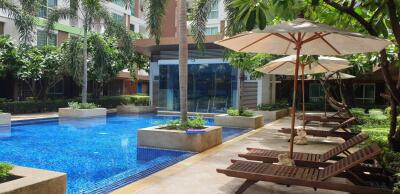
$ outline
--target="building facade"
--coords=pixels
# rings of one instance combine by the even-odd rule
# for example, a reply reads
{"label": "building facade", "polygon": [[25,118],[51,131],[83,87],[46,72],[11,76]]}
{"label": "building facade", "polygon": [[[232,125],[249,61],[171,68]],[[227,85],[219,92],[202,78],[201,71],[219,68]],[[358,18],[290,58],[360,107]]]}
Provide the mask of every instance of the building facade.
{"label": "building facade", "polygon": [[[34,33],[32,45],[38,46],[49,45],[59,46],[67,39],[74,36],[79,36],[83,34],[83,24],[82,17],[78,11],[78,18],[63,19],[56,23],[53,29],[49,35],[44,29],[49,12],[53,9],[60,8],[64,8],[69,6],[69,0],[45,0],[36,14],[36,25],[34,29]],[[124,0],[109,0],[104,2],[104,5],[114,20],[123,24],[132,31],[141,33],[146,37],[146,24],[144,20],[144,11],[143,0],[132,0],[131,7],[125,7]],[[137,82],[132,82],[130,77],[122,76],[123,72],[114,80],[107,84],[104,94],[111,95],[115,95],[140,93],[144,93],[148,92],[147,86],[148,78],[145,76],[138,76],[144,79]],[[11,77],[1,78],[0,83],[7,86],[0,94],[0,98],[10,98],[22,100],[31,95],[28,87],[23,81],[15,80]],[[49,97],[74,97],[79,95],[80,89],[71,78],[66,77],[58,82],[49,92]],[[13,19],[9,17],[6,12],[0,10],[0,35],[10,35],[15,43],[19,44],[19,34]],[[99,21],[99,24],[92,27],[92,31],[101,33],[105,30]],[[89,83],[89,92],[95,88],[94,83]],[[140,86],[140,91],[137,91],[138,85]],[[20,1],[14,0],[15,4]]]}
{"label": "building facade", "polygon": [[[239,70],[233,67],[224,58],[225,49],[213,43],[214,42],[223,38],[226,15],[224,9],[224,0],[219,0],[212,8],[208,16],[208,21],[206,27],[205,51],[198,50],[192,38],[189,35],[188,86],[188,110],[191,112],[213,112],[211,113],[225,112],[230,107],[244,106],[248,108],[255,108],[257,104],[274,102],[274,95],[270,93],[275,89],[271,77],[267,76],[259,80],[243,79]],[[150,94],[153,106],[157,106],[159,110],[176,111],[180,111],[179,98],[179,71],[178,66],[179,62],[178,45],[177,0],[167,1],[167,10],[162,25],[162,35],[159,46],[151,39],[138,40],[136,46],[137,50],[149,56],[151,60],[150,67]],[[188,1],[188,12],[190,11],[193,1]],[[187,21],[187,26],[190,33],[190,25],[191,21]]]}

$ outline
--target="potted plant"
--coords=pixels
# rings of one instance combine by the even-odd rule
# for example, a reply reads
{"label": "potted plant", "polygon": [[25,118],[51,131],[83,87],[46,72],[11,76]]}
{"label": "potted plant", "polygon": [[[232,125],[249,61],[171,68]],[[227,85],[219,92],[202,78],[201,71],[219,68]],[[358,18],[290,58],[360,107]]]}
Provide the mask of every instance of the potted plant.
{"label": "potted plant", "polygon": [[271,121],[276,120],[289,115],[289,108],[288,110],[289,105],[286,103],[280,102],[278,102],[274,104],[260,104],[257,106],[257,110],[254,111],[256,114],[263,115],[265,120],[267,121]]}
{"label": "potted plant", "polygon": [[222,127],[214,126],[206,126],[205,121],[201,116],[197,115],[196,117],[189,119],[186,123],[182,123],[181,120],[173,120],[163,124],[138,130],[138,146],[149,147],[154,147],[166,149],[172,149],[189,151],[196,152],[201,152],[222,143]]}
{"label": "potted plant", "polygon": [[16,166],[11,165],[6,163],[0,163],[0,192],[5,193],[50,193],[61,194],[66,193],[66,174],[57,172],[50,171],[31,168]]}
{"label": "potted plant", "polygon": [[215,124],[221,126],[240,128],[251,128],[256,129],[261,127],[264,126],[264,116],[262,115],[254,114],[256,113],[250,111],[243,108],[235,109],[237,108],[230,108],[227,110],[227,114],[223,114],[217,115],[214,116]]}
{"label": "potted plant", "polygon": [[62,118],[84,118],[102,116],[106,116],[107,112],[107,108],[100,108],[96,105],[93,103],[85,103],[73,102],[69,102],[68,105],[70,107],[64,108],[59,108],[59,117]]}

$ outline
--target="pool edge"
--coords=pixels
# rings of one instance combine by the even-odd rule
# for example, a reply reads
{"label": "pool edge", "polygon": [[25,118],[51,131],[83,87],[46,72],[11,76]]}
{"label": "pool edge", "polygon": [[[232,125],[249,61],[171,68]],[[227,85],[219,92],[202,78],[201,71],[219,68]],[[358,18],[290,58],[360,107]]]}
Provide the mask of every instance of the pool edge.
{"label": "pool edge", "polygon": [[269,126],[273,124],[278,121],[273,121],[269,123],[260,128],[249,131],[231,139],[217,146],[205,151],[201,153],[196,154],[192,156],[166,168],[151,175],[122,187],[110,192],[110,194],[121,194],[132,193],[136,191],[149,185],[153,185],[162,180],[168,177],[168,176],[193,164],[200,161],[205,158],[211,155],[216,153],[224,148],[237,142],[256,133],[260,132],[264,127]]}

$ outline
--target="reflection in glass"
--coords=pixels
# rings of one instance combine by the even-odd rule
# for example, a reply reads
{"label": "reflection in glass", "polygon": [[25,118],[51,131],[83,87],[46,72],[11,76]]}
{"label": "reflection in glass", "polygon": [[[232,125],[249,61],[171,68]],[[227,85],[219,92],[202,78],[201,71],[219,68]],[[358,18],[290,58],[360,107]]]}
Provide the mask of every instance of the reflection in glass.
{"label": "reflection in glass", "polygon": [[[237,99],[236,100],[237,88],[237,70],[233,68],[227,63],[222,63],[218,64],[188,64],[188,110],[191,112],[213,112],[217,113],[222,112],[226,112],[227,108],[235,106]],[[160,72],[159,105],[161,110],[179,111],[179,72],[178,65],[160,65]]]}

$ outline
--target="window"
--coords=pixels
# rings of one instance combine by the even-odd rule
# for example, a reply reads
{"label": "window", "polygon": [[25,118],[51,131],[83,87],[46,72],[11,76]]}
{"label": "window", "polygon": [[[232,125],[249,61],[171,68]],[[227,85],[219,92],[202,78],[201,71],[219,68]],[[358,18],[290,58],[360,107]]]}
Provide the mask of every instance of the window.
{"label": "window", "polygon": [[309,96],[310,102],[322,102],[325,97],[324,89],[323,89],[321,84],[317,83],[310,83],[309,88]]}
{"label": "window", "polygon": [[135,7],[136,5],[135,0],[130,0],[130,7],[131,15],[134,16],[135,16]]}
{"label": "window", "polygon": [[40,6],[39,11],[38,10],[37,16],[43,18],[47,18],[47,17],[49,10],[50,10],[57,6],[57,0],[43,0]]}
{"label": "window", "polygon": [[115,4],[123,7],[124,5],[124,0],[113,0],[111,1]]}
{"label": "window", "polygon": [[210,12],[208,16],[208,19],[217,19],[218,17],[218,13],[219,15],[218,10],[218,1],[216,1],[216,3],[212,5]]}
{"label": "window", "polygon": [[46,45],[52,45],[57,46],[57,35],[55,34],[48,34],[47,32],[40,30],[38,30],[37,33],[37,45],[38,47]]}
{"label": "window", "polygon": [[113,13],[112,16],[113,20],[117,23],[119,24],[123,24],[123,22],[124,20],[122,15],[120,15]]}
{"label": "window", "polygon": [[373,83],[363,83],[361,84],[355,84],[354,87],[354,95],[356,102],[356,103],[363,104],[373,104],[375,101],[375,84]]}
{"label": "window", "polygon": [[50,95],[48,96],[55,97],[64,95],[64,80],[60,80],[60,81],[56,83],[53,87],[50,88],[48,94]]}
{"label": "window", "polygon": [[207,27],[205,33],[205,35],[217,35],[219,33],[218,28],[219,27]]}
{"label": "window", "polygon": [[4,22],[0,22],[0,35],[3,35],[4,33]]}
{"label": "window", "polygon": [[135,32],[135,25],[134,24],[130,24],[130,30],[134,32]]}

